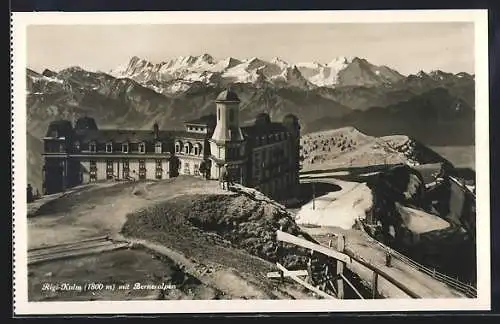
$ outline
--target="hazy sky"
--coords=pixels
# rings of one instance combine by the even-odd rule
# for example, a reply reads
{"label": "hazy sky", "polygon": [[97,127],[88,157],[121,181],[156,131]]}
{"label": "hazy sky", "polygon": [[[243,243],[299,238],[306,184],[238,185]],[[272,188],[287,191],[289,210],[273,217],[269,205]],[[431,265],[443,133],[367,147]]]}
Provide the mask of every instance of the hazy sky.
{"label": "hazy sky", "polygon": [[30,25],[27,30],[27,66],[39,72],[46,68],[57,70],[77,65],[87,69],[106,71],[127,63],[132,56],[138,56],[157,63],[179,56],[194,55],[208,53],[218,59],[230,56],[242,59],[253,57],[268,59],[279,57],[292,63],[316,61],[324,64],[339,56],[358,56],[378,65],[383,64],[393,68],[404,74],[440,69],[449,72],[463,72],[474,73],[474,27],[472,23],[380,23],[324,24],[315,24],[180,25]]}

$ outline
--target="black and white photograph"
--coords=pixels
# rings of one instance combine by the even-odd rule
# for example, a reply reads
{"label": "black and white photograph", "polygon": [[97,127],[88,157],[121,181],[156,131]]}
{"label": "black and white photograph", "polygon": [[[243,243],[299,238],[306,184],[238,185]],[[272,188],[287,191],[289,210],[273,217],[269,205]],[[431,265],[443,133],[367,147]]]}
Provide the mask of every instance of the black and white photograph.
{"label": "black and white photograph", "polygon": [[487,51],[487,42],[480,37],[486,29],[484,10],[448,11],[419,12],[365,13],[332,12],[246,13],[197,13],[29,13],[14,15],[14,49],[15,197],[15,280],[18,309],[28,313],[137,312],[261,311],[485,309],[489,306],[489,204]]}

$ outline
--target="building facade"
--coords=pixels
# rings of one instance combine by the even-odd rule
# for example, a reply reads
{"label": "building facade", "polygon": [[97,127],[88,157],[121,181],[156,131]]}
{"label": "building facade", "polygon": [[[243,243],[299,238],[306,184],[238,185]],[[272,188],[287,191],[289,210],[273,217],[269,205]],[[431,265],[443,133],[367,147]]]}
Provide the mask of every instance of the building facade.
{"label": "building facade", "polygon": [[218,179],[221,169],[225,166],[233,182],[255,188],[271,197],[280,198],[295,194],[299,184],[299,150],[300,126],[297,117],[288,114],[280,123],[271,121],[269,115],[262,113],[258,115],[252,125],[239,126],[239,99],[234,92],[227,90],[221,92],[215,101],[216,113],[193,120],[184,123],[184,130],[177,131],[161,130],[155,122],[152,130],[133,130],[99,129],[94,119],[87,117],[79,118],[73,126],[70,121],[61,120],[50,123],[44,140],[44,148],[43,189],[45,194],[52,194],[77,185],[101,181],[124,181],[159,180],[182,175],[202,176],[211,179]]}

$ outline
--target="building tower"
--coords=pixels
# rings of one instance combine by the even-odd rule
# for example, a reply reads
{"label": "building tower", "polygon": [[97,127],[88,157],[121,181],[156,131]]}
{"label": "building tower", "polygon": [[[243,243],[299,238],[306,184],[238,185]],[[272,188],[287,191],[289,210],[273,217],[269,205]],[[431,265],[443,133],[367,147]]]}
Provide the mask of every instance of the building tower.
{"label": "building tower", "polygon": [[239,105],[240,101],[237,95],[229,89],[220,92],[215,101],[216,105],[216,126],[210,141],[210,148],[212,164],[211,177],[218,178],[220,173],[220,168],[227,164],[228,171],[233,181],[244,185],[246,182],[246,154],[245,139],[239,125]]}

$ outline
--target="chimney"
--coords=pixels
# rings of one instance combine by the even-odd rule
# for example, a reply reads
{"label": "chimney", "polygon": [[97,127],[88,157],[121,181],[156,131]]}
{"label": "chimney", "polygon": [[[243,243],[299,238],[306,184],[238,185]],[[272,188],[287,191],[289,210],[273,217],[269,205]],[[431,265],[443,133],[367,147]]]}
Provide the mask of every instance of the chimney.
{"label": "chimney", "polygon": [[154,137],[155,139],[159,139],[159,127],[157,122],[155,122],[153,126]]}

